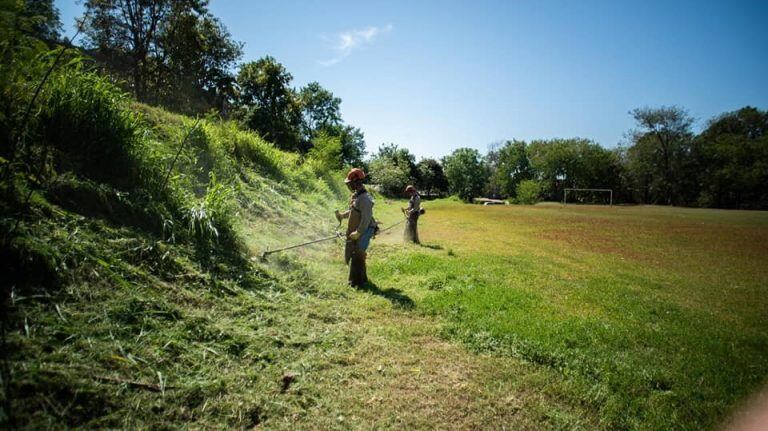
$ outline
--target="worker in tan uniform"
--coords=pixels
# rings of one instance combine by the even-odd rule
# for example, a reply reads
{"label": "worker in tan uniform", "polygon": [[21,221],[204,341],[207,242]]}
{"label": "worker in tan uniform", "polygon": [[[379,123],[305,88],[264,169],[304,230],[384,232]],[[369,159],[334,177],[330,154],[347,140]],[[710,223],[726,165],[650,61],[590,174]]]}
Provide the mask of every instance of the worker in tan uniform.
{"label": "worker in tan uniform", "polygon": [[348,221],[346,234],[347,238],[345,249],[345,261],[350,267],[348,283],[352,286],[360,287],[367,283],[366,260],[368,246],[376,232],[377,224],[373,216],[374,201],[363,185],[365,174],[360,168],[352,168],[344,181],[352,193],[349,202],[349,208],[343,212],[336,211],[336,216],[339,221],[347,217]]}
{"label": "worker in tan uniform", "polygon": [[421,207],[420,196],[416,189],[413,185],[408,185],[404,191],[409,195],[409,203],[407,208],[402,210],[407,220],[404,232],[404,240],[419,244],[418,228],[417,230],[418,219],[422,212]]}

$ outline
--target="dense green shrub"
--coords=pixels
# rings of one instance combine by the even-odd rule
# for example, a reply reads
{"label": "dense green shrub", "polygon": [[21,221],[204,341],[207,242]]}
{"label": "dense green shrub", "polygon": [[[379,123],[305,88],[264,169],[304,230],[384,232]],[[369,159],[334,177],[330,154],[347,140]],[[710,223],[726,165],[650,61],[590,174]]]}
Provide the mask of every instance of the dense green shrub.
{"label": "dense green shrub", "polygon": [[516,197],[515,202],[521,204],[533,204],[539,201],[541,193],[541,184],[535,180],[524,180],[519,183],[516,188]]}
{"label": "dense green shrub", "polygon": [[342,162],[342,144],[340,138],[336,136],[332,136],[324,132],[320,132],[312,141],[313,145],[308,154],[308,158],[318,164],[323,171],[327,171],[341,168]]}

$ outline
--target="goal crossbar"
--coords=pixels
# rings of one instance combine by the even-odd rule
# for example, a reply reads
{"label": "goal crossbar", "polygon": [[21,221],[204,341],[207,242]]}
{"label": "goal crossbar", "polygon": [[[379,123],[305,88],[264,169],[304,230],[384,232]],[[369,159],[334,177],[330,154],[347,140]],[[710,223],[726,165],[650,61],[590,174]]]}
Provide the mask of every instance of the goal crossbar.
{"label": "goal crossbar", "polygon": [[609,205],[612,206],[613,198],[612,200],[613,194],[613,189],[587,188],[565,188],[563,198],[563,205],[567,205],[567,195],[569,191],[582,191],[605,192],[609,192]]}

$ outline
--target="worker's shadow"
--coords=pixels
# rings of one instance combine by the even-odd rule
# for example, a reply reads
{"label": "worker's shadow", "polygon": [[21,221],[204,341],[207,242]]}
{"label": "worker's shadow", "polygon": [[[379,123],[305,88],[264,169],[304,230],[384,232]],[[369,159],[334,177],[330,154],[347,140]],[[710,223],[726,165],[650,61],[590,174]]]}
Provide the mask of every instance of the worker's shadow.
{"label": "worker's shadow", "polygon": [[415,305],[413,300],[399,289],[391,288],[385,289],[381,289],[375,284],[371,282],[367,282],[362,286],[357,288],[361,290],[372,294],[380,296],[390,301],[395,307],[407,309],[412,309]]}
{"label": "worker's shadow", "polygon": [[443,250],[443,248],[441,245],[437,244],[428,244],[420,243],[419,245],[424,248],[426,248],[434,250]]}

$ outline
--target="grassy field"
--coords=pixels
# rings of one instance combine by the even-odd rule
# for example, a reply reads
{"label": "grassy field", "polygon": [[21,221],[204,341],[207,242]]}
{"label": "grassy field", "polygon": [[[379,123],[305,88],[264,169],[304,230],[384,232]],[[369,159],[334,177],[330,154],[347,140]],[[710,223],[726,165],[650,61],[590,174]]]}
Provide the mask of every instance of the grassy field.
{"label": "grassy field", "polygon": [[[426,202],[427,214],[420,222],[423,245],[402,244],[402,225],[379,236],[370,248],[370,285],[363,289],[347,288],[341,241],[331,241],[258,259],[262,251],[332,234],[335,223],[332,211],[347,202],[340,172],[334,173],[321,161],[285,153],[233,124],[212,119],[201,122],[184,148],[178,146],[195,122],[148,106],[116,104],[109,92],[94,94],[91,78],[72,75],[55,86],[53,117],[69,120],[77,112],[102,113],[124,127],[122,141],[80,140],[83,133],[102,139],[112,127],[90,114],[77,115],[82,121],[51,136],[62,152],[85,167],[55,176],[35,192],[14,236],[0,250],[9,287],[3,310],[3,378],[0,424],[22,428],[237,429],[714,429],[724,422],[740,401],[764,385],[768,374],[768,213],[649,207],[473,206],[450,199]],[[122,171],[112,169],[108,150],[100,164],[60,143],[82,143],[119,152]],[[387,226],[399,220],[401,202],[377,197],[376,216]],[[182,148],[167,185],[162,179]],[[16,219],[0,216],[6,229]]]}
{"label": "grassy field", "polygon": [[[592,426],[614,429],[710,429],[719,424],[737,401],[764,383],[768,372],[768,298],[768,213],[652,207],[599,207],[544,205],[529,207],[483,207],[440,201],[426,204],[429,209],[422,226],[423,247],[396,246],[398,237],[380,241],[372,254],[374,279],[381,288],[397,288],[414,302],[418,314],[438,318],[442,337],[461,341],[475,353],[519,359],[547,375],[523,393],[540,392],[562,404],[549,407],[538,399],[533,422],[543,421],[552,427]],[[483,385],[498,385],[522,378],[501,371]]]}
{"label": "grassy field", "polygon": [[[346,288],[340,241],[273,255],[265,263],[254,259],[248,284],[236,281],[237,273],[222,281],[200,270],[184,248],[161,260],[162,246],[134,232],[60,213],[70,230],[51,229],[50,237],[89,243],[84,235],[97,235],[115,246],[114,255],[132,254],[128,261],[149,262],[133,267],[107,256],[98,266],[83,266],[77,284],[41,299],[15,297],[24,325],[10,342],[19,349],[15,384],[26,398],[15,409],[29,428],[81,427],[327,429],[716,429],[740,401],[763,385],[768,375],[767,353],[768,214],[652,207],[562,207],[555,205],[484,207],[444,200],[425,203],[428,212],[421,222],[422,246],[402,244],[400,226],[376,238],[370,250],[370,287],[360,290]],[[275,198],[271,206],[239,213],[237,231],[254,257],[265,249],[327,234],[333,228],[332,209],[344,200]],[[398,220],[400,202],[377,198],[377,217],[387,225]],[[139,235],[124,245],[124,238]]]}
{"label": "grassy field", "polygon": [[[768,272],[768,214],[659,207],[599,207],[555,205],[484,207],[444,200],[427,203],[428,213],[422,220],[422,246],[402,245],[399,227],[378,237],[370,252],[372,286],[359,292],[340,288],[345,268],[339,261],[337,245],[293,252],[282,259],[301,261],[318,284],[340,296],[328,303],[349,339],[343,364],[304,374],[304,384],[315,390],[324,408],[300,415],[299,425],[311,427],[400,427],[572,429],[711,429],[720,426],[740,400],[761,387],[768,375],[768,339],[766,286]],[[397,220],[400,202],[378,199],[377,217],[387,225]]]}

